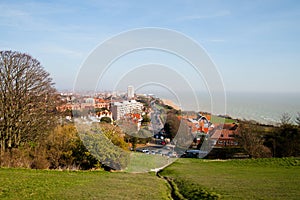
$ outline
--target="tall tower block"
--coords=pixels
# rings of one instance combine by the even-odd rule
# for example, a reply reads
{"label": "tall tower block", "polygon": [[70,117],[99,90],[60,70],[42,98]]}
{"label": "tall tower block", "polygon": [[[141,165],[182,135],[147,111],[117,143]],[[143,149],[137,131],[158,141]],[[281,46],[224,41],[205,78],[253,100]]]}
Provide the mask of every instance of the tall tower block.
{"label": "tall tower block", "polygon": [[129,99],[133,99],[134,97],[134,87],[132,86],[128,86],[127,91],[128,100]]}

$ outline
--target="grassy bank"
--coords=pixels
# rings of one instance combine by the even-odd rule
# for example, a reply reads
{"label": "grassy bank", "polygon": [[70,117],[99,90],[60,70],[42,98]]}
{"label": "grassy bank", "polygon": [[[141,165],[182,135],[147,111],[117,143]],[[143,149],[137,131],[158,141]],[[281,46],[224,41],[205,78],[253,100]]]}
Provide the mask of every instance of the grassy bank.
{"label": "grassy bank", "polygon": [[190,199],[201,196],[201,194],[207,197],[220,197],[223,199],[300,199],[300,159],[288,158],[284,159],[273,159],[241,160],[214,161],[195,159],[179,159],[160,174],[173,180],[178,186],[179,192]]}
{"label": "grassy bank", "polygon": [[[300,199],[300,160],[293,158],[286,158],[282,159],[259,159],[216,161],[211,160],[189,159],[179,159],[160,173],[163,176],[167,179],[174,189],[172,193],[178,196],[182,195],[189,199],[197,199],[201,196],[212,199],[216,198],[227,199]],[[170,189],[165,180],[154,175],[154,173],[133,173],[117,172],[111,173],[103,171],[59,171],[0,168],[0,199],[168,199],[171,193]]]}
{"label": "grassy bank", "polygon": [[142,174],[116,173],[111,173],[102,171],[86,172],[81,171],[79,172],[57,171],[38,170],[18,169],[2,169],[0,171],[0,199],[129,199],[167,199],[170,192],[168,187],[165,181],[158,178],[153,174],[146,173]]}

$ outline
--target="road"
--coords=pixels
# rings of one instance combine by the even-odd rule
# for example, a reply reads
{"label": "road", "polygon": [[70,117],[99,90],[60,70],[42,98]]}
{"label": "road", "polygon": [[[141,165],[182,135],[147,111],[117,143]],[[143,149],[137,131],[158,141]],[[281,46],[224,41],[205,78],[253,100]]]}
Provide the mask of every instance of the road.
{"label": "road", "polygon": [[154,133],[158,133],[164,126],[164,125],[160,117],[162,113],[161,112],[157,107],[154,100],[150,103],[151,107],[151,117],[150,115],[151,119],[151,126]]}
{"label": "road", "polygon": [[149,145],[144,147],[137,148],[136,151],[141,152],[143,151],[141,150],[149,150],[149,154],[156,154],[163,155],[167,155],[171,152],[173,152],[174,146],[175,145],[157,145],[151,144],[153,145]]}

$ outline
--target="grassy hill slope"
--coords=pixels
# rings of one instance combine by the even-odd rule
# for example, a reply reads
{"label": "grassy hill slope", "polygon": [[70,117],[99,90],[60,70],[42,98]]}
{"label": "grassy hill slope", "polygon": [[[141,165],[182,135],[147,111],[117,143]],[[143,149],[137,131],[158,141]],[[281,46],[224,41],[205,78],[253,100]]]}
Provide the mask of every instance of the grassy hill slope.
{"label": "grassy hill slope", "polygon": [[101,171],[86,171],[72,171],[74,172],[62,171],[34,170],[24,169],[2,169],[0,171],[0,199],[129,199],[167,199],[170,192],[167,183],[162,179],[157,178],[154,174],[146,173],[142,174],[116,173],[112,173]]}
{"label": "grassy hill slope", "polygon": [[[300,160],[295,158],[284,158],[282,159],[256,159],[219,161],[195,159],[179,159],[168,167],[163,170],[160,174],[176,185],[172,187],[176,189],[184,196],[188,199],[198,199],[202,197],[229,199],[300,199]],[[0,199],[169,199],[171,191],[169,186],[164,179],[159,178],[153,173],[134,173],[116,172],[112,173],[103,171],[63,171],[16,169],[0,168]]]}
{"label": "grassy hill slope", "polygon": [[285,158],[283,159],[274,159],[238,160],[218,161],[194,159],[180,159],[165,169],[160,174],[163,176],[167,177],[175,182],[179,188],[179,192],[190,199],[197,198],[203,193],[207,198],[212,192],[214,197],[220,197],[223,199],[300,199],[300,160],[293,158]]}

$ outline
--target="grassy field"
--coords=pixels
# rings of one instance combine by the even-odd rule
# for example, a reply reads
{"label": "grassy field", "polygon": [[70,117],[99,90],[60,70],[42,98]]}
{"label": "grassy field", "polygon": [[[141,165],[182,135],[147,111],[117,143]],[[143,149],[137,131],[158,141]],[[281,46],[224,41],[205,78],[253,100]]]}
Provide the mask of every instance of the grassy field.
{"label": "grassy field", "polygon": [[153,169],[158,168],[160,168],[169,164],[175,161],[177,159],[175,158],[169,158],[165,156],[157,155],[150,155],[142,153],[138,153],[132,152],[130,156],[130,161],[126,169],[125,168],[125,172],[149,172]]}
{"label": "grassy field", "polygon": [[0,199],[129,199],[168,199],[170,191],[166,182],[162,179],[157,178],[154,174],[146,173],[141,174],[119,173],[112,173],[101,171],[74,172],[62,171],[32,170],[24,169],[2,169],[0,171]]}
{"label": "grassy field", "polygon": [[218,116],[212,115],[211,118],[211,122],[215,124],[226,123],[235,123],[236,121],[237,120],[227,118],[223,118]]}
{"label": "grassy field", "polygon": [[[176,190],[189,199],[199,199],[200,196],[225,199],[300,199],[300,160],[293,158],[286,158],[282,159],[275,159],[237,160],[219,161],[195,159],[179,159],[161,172],[159,174],[167,178]],[[16,169],[0,168],[0,199],[169,199],[171,191],[170,187],[164,179],[159,178],[153,173],[139,173],[92,171],[67,171]],[[144,157],[136,159],[144,160]],[[135,166],[131,166],[133,171]]]}
{"label": "grassy field", "polygon": [[179,191],[182,194],[190,195],[190,199],[196,196],[199,196],[201,192],[206,195],[213,193],[222,198],[223,199],[300,199],[300,159],[288,158],[284,159],[273,159],[241,160],[215,161],[192,159],[180,159],[161,172],[161,175],[168,177],[173,180],[178,185]]}

